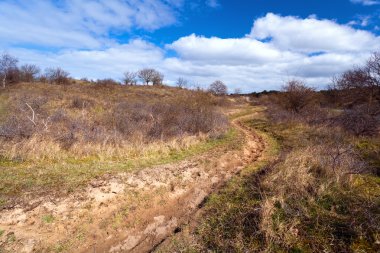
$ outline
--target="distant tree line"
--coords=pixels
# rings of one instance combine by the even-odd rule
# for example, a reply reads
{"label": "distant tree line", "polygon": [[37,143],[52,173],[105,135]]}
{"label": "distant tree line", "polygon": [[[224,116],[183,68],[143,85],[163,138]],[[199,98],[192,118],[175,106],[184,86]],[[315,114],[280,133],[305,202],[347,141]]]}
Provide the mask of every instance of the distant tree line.
{"label": "distant tree line", "polygon": [[[3,53],[0,57],[0,76],[1,84],[4,89],[7,86],[21,82],[39,82],[62,85],[68,85],[74,81],[69,72],[66,71],[59,67],[53,68],[48,68],[43,71],[36,65],[32,64],[26,64],[19,66],[19,62],[17,58],[7,53]],[[119,82],[111,78],[99,79],[95,81],[91,81],[86,78],[82,78],[81,81],[102,85],[137,85],[139,79],[144,85],[160,86],[164,84],[164,74],[153,68],[144,68],[136,72],[132,71],[127,71],[123,73],[122,82]],[[228,90],[226,85],[222,81],[218,80],[209,85],[207,91],[217,96],[222,96],[227,95]],[[189,89],[189,81],[182,77],[177,79],[176,86],[182,89]],[[195,88],[201,91],[200,85]]]}

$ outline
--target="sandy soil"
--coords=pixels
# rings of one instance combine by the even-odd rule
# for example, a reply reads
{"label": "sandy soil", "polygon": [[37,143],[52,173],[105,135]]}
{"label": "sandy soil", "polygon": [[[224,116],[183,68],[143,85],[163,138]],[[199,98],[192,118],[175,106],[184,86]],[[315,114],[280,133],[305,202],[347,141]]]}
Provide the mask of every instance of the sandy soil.
{"label": "sandy soil", "polygon": [[44,197],[31,201],[27,207],[15,207],[9,210],[3,210],[0,214],[0,230],[4,231],[0,238],[0,252],[35,252],[151,252],[167,238],[180,230],[181,226],[188,223],[202,206],[208,195],[219,188],[235,174],[240,172],[246,165],[258,159],[265,147],[264,141],[239,122],[253,115],[248,115],[231,121],[233,125],[245,135],[244,147],[240,150],[229,150],[219,149],[179,163],[160,166],[129,173],[114,175],[92,181],[84,191],[58,199],[51,199]]}

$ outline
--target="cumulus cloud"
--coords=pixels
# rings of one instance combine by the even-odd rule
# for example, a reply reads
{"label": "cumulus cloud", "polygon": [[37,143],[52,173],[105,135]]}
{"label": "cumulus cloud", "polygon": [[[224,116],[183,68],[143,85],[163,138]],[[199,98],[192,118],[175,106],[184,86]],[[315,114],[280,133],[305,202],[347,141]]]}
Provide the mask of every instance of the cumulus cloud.
{"label": "cumulus cloud", "polygon": [[265,16],[255,21],[251,32],[249,36],[255,39],[261,40],[268,39],[272,45],[283,50],[289,50],[299,52],[308,53],[317,51],[336,52],[359,52],[366,48],[371,51],[377,49],[380,42],[380,38],[367,31],[353,29],[350,26],[340,25],[330,20],[320,20],[313,18],[300,19],[292,16],[284,17],[270,13]]}
{"label": "cumulus cloud", "polygon": [[166,47],[169,49],[175,50],[183,60],[186,60],[196,62],[206,62],[214,64],[219,64],[221,63],[231,65],[254,64],[260,64],[272,61],[281,61],[286,57],[291,58],[292,54],[288,52],[282,52],[268,43],[264,43],[260,41],[249,38],[227,39],[223,39],[215,37],[207,38],[193,34],[187,37],[183,37],[169,45]]}
{"label": "cumulus cloud", "polygon": [[[105,77],[120,78],[123,72],[127,70],[134,71],[144,67],[152,67],[164,72],[166,83],[173,84],[178,77],[183,77],[190,80],[192,84],[205,87],[213,81],[217,79],[223,80],[231,90],[238,87],[247,92],[267,89],[278,89],[286,81],[292,78],[301,78],[313,86],[321,88],[330,83],[332,76],[356,65],[362,64],[372,52],[380,50],[380,38],[369,32],[353,28],[347,25],[342,25],[330,20],[321,20],[314,16],[303,19],[298,17],[277,15],[270,13],[265,16],[257,19],[246,36],[239,38],[228,38],[206,37],[193,34],[177,39],[163,48],[141,39],[135,39],[126,44],[108,43],[104,47],[96,48],[69,48],[55,52],[48,52],[15,47],[9,51],[19,57],[21,61],[35,63],[43,67],[56,66],[61,66],[71,72],[74,77],[105,78]],[[96,20],[107,20],[107,17],[100,17]]]}
{"label": "cumulus cloud", "polygon": [[[292,78],[302,78],[314,86],[321,88],[330,83],[332,76],[356,65],[362,64],[371,53],[380,49],[380,38],[369,32],[352,28],[346,25],[340,25],[333,21],[327,20],[319,20],[314,17],[303,19],[291,16],[285,17],[270,13],[255,21],[250,34],[242,38],[225,39],[213,37],[209,38],[193,35],[181,38],[166,47],[168,49],[175,50],[180,59],[170,60],[171,64],[178,71],[182,70],[182,74],[190,77],[193,72],[201,81],[206,82],[213,78],[221,78],[234,87],[241,85],[244,90],[255,89],[260,90],[280,87],[283,82]],[[209,76],[204,75],[208,70]]]}
{"label": "cumulus cloud", "polygon": [[121,78],[123,72],[127,70],[136,71],[140,68],[147,67],[160,67],[164,59],[164,51],[160,48],[150,43],[140,39],[135,39],[126,44],[118,45],[104,49],[94,50],[65,50],[55,53],[43,52],[36,50],[16,49],[10,50],[10,53],[18,56],[22,61],[39,65],[43,68],[52,67],[61,67],[70,72],[74,78],[78,78],[87,77],[93,79],[111,77],[116,79]]}
{"label": "cumulus cloud", "polygon": [[48,1],[31,0],[25,1],[5,0],[0,2],[0,45],[17,45],[24,43],[31,45],[58,47],[83,48],[98,48],[112,43],[108,36],[110,32],[125,31],[133,29],[155,30],[176,23],[176,9],[183,5],[183,0],[94,0],[86,1],[78,0]]}

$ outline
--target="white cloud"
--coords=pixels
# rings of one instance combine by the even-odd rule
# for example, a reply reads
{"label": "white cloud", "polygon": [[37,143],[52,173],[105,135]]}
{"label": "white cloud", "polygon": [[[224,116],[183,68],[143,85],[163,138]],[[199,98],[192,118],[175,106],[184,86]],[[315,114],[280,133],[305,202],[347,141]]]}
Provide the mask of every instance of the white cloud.
{"label": "white cloud", "polygon": [[264,17],[256,20],[249,36],[252,38],[261,40],[270,38],[272,45],[283,50],[291,50],[291,51],[307,53],[318,51],[335,52],[359,52],[364,49],[371,50],[377,49],[380,43],[380,39],[369,32],[361,30],[356,30],[348,26],[338,24],[330,20],[320,20],[312,18],[301,19],[293,16],[284,17],[270,13]]}
{"label": "white cloud", "polygon": [[260,64],[272,61],[282,61],[285,57],[289,59],[293,56],[291,53],[281,51],[269,44],[261,42],[257,40],[249,38],[226,39],[216,38],[218,37],[206,38],[193,34],[187,37],[183,37],[169,45],[166,48],[174,50],[179,54],[183,60],[187,60],[195,62],[205,62],[215,64],[221,63],[231,65],[254,64]]}
{"label": "white cloud", "polygon": [[118,45],[105,49],[95,50],[66,50],[55,53],[47,53],[34,50],[16,49],[10,50],[9,52],[19,57],[22,61],[39,65],[43,68],[52,67],[61,67],[70,72],[73,77],[78,78],[87,77],[93,79],[111,77],[118,79],[121,78],[123,72],[127,70],[136,71],[140,68],[147,67],[160,67],[164,59],[164,51],[152,44],[142,40],[138,39],[129,42],[128,44]]}
{"label": "white cloud", "polygon": [[349,0],[353,3],[357,4],[361,4],[367,6],[377,5],[380,4],[380,2],[376,0]]}
{"label": "white cloud", "polygon": [[340,25],[333,21],[325,20],[319,20],[314,17],[303,19],[291,16],[285,17],[269,13],[264,17],[255,21],[250,34],[242,38],[225,39],[213,37],[209,38],[193,35],[181,38],[166,47],[177,52],[180,58],[165,60],[170,67],[168,68],[188,77],[195,76],[200,82],[207,83],[214,79],[223,79],[232,87],[241,86],[245,90],[279,88],[284,81],[294,77],[304,79],[312,85],[320,88],[330,83],[332,76],[356,65],[363,64],[371,52],[380,50],[380,38],[369,32],[354,29],[345,25]]}
{"label": "white cloud", "polygon": [[77,0],[49,1],[32,0],[24,1],[6,0],[0,2],[0,45],[12,45],[24,43],[40,46],[80,48],[99,48],[113,43],[108,36],[110,32],[117,31],[123,31],[135,29],[153,30],[176,23],[176,8],[182,6],[184,0],[130,0],[126,1],[122,0],[93,0],[87,1]]}
{"label": "white cloud", "polygon": [[[132,40],[126,44],[108,43],[104,48],[68,49],[57,52],[45,53],[37,50],[19,49],[14,47],[9,52],[19,57],[21,62],[31,62],[45,67],[52,66],[61,66],[69,71],[75,77],[103,78],[107,77],[120,78],[125,70],[134,71],[144,67],[153,67],[163,72],[167,83],[174,84],[177,77],[183,77],[195,84],[206,86],[216,79],[224,80],[231,90],[238,87],[247,92],[255,90],[273,89],[280,88],[283,83],[291,78],[301,78],[313,86],[321,88],[330,83],[332,76],[354,66],[364,63],[367,57],[374,51],[380,50],[380,38],[372,33],[352,28],[346,25],[340,25],[333,21],[325,20],[319,20],[314,17],[304,19],[289,16],[285,17],[273,14],[268,14],[254,22],[251,33],[244,37],[226,39],[215,37],[208,38],[194,34],[180,38],[163,48],[157,46],[141,39]],[[175,56],[168,57],[168,51],[176,51]],[[101,21],[107,18],[96,18]]]}

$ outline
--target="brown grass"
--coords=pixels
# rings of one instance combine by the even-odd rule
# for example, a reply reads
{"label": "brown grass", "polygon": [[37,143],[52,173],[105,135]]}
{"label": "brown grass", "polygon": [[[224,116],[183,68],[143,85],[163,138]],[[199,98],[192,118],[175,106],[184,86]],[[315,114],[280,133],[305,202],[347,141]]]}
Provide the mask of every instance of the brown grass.
{"label": "brown grass", "polygon": [[0,139],[1,155],[7,159],[37,160],[42,159],[50,159],[55,160],[69,156],[77,158],[93,156],[115,157],[131,155],[131,150],[148,150],[167,145],[173,148],[177,146],[185,147],[195,142],[194,136],[199,136],[200,141],[207,136],[217,136],[226,131],[227,121],[215,105],[214,98],[202,92],[194,92],[180,89],[148,87],[124,87],[116,85],[80,84],[73,84],[66,88],[58,85],[36,84],[18,84],[2,92],[5,99],[2,104],[6,115],[0,125]]}
{"label": "brown grass", "polygon": [[42,83],[27,83],[17,84],[1,90],[0,97],[0,140],[0,209],[19,203],[24,203],[37,194],[65,194],[79,189],[95,177],[177,161],[206,151],[230,141],[234,138],[234,130],[229,130],[228,121],[221,111],[218,99],[206,93],[176,88],[144,86],[122,86],[114,84],[96,84],[82,81],[64,86]]}
{"label": "brown grass", "polygon": [[378,138],[367,139],[362,141],[339,128],[332,128],[327,125],[319,124],[311,125],[294,117],[284,118],[278,123],[271,122],[262,117],[253,120],[250,124],[253,128],[275,138],[281,146],[281,152],[277,159],[268,160],[266,165],[258,166],[258,171],[254,171],[234,180],[222,191],[212,196],[206,206],[204,218],[196,232],[197,251],[237,252],[378,252],[379,228],[380,228],[378,206],[380,195],[380,182],[378,176],[371,174],[372,168],[363,155],[363,150],[375,163],[374,152],[370,147],[376,143]]}

